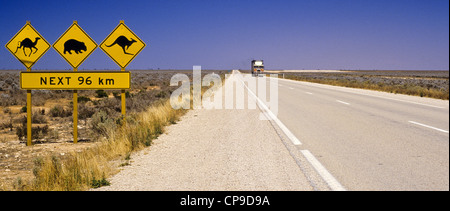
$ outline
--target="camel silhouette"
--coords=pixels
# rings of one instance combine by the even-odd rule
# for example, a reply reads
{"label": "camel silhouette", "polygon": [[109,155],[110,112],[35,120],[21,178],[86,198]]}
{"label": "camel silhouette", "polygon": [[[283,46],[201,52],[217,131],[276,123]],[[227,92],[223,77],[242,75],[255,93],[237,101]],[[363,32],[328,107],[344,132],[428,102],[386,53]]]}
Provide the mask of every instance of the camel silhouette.
{"label": "camel silhouette", "polygon": [[126,50],[135,42],[137,41],[132,38],[131,37],[131,41],[129,40],[124,36],[120,36],[110,45],[106,45],[106,47],[111,47],[116,44],[122,47],[124,54],[132,55],[134,54],[128,53],[125,50],[125,46],[126,48]]}
{"label": "camel silhouette", "polygon": [[29,48],[31,51],[28,57],[30,57],[33,51],[33,48],[37,50],[32,54],[34,54],[36,53],[38,49],[35,47],[37,43],[37,41],[41,38],[37,37],[36,37],[34,42],[30,41],[32,40],[28,38],[26,38],[23,40],[18,42],[18,46],[14,54],[16,54],[19,48],[22,48],[25,56],[27,56],[25,50],[25,48]]}

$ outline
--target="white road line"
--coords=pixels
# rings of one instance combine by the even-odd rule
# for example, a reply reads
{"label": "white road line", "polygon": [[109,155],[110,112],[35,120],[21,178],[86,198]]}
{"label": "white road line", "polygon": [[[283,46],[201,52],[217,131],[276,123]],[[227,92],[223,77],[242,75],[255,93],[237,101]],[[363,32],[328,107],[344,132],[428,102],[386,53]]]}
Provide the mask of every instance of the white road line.
{"label": "white road line", "polygon": [[442,132],[447,133],[449,133],[449,131],[441,129],[427,125],[413,121],[407,121],[410,123],[418,125],[432,129]]}
{"label": "white road line", "polygon": [[293,90],[295,88],[289,87],[289,89]]}
{"label": "white road line", "polygon": [[303,155],[319,174],[333,191],[346,191],[346,190],[326,169],[315,157],[315,156],[311,154],[308,150],[300,150]]}
{"label": "white road line", "polygon": [[337,100],[336,101],[343,104],[349,105],[351,104],[343,101]]}
{"label": "white road line", "polygon": [[[282,80],[287,81],[292,83],[296,83],[309,86],[313,86],[315,87],[337,91],[346,92],[348,93],[362,95],[367,96],[380,98],[385,99],[402,102],[408,103],[425,106],[442,109],[448,109],[448,107],[437,106],[433,105],[416,102],[388,97],[373,95],[371,94],[359,93],[352,90],[345,90],[346,87],[339,87],[340,89],[335,88],[335,86],[315,83],[298,81],[286,79],[282,79],[280,78],[277,80]],[[346,88],[349,89],[351,88]]]}
{"label": "white road line", "polygon": [[258,105],[266,112],[266,116],[267,114],[280,128],[292,142],[295,145],[300,145],[302,144],[292,132],[281,122],[259,98],[255,95],[241,79],[239,79],[247,89],[249,94],[253,96],[256,100]]}
{"label": "white road line", "polygon": [[305,92],[306,94],[313,95],[313,93],[309,92]]}
{"label": "white road line", "polygon": [[[331,190],[336,191],[347,191],[326,169],[308,150],[299,150],[327,184]],[[253,96],[256,100],[258,104],[264,110],[266,115],[270,116],[271,118],[280,128],[292,142],[295,145],[301,145],[301,143],[283,123],[276,117],[258,97],[251,91],[245,83],[241,80],[243,84],[247,89],[249,94]],[[309,92],[305,93],[313,94]]]}

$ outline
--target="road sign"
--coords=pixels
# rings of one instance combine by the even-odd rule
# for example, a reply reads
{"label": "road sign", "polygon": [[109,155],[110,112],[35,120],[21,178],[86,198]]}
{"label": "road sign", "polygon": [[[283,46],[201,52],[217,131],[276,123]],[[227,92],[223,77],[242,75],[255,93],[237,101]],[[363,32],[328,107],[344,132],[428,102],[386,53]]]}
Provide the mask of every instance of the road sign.
{"label": "road sign", "polygon": [[120,21],[119,25],[112,31],[104,41],[100,44],[100,48],[113,60],[122,68],[125,68],[142,50],[146,45],[143,41],[126,26],[123,21]]}
{"label": "road sign", "polygon": [[20,77],[20,83],[21,89],[42,89],[65,90],[77,90],[100,89],[130,89],[130,72],[126,71],[121,71],[119,72],[21,72]]}
{"label": "road sign", "polygon": [[5,46],[28,70],[44,55],[51,46],[34,28],[28,21],[20,30]]}
{"label": "road sign", "polygon": [[96,42],[90,38],[84,30],[78,25],[76,21],[64,32],[64,34],[53,44],[53,48],[75,69],[97,48]]}

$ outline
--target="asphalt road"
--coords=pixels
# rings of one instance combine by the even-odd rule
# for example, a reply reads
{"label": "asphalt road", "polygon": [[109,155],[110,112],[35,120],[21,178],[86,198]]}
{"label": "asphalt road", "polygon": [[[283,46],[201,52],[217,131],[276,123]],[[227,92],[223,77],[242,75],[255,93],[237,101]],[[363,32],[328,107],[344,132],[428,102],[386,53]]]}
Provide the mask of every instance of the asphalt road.
{"label": "asphalt road", "polygon": [[324,171],[333,177],[347,190],[449,190],[449,101],[437,100],[365,90],[354,89],[280,79],[278,79],[278,118],[286,127],[301,143],[296,146],[299,151],[307,151],[315,157],[322,166]]}
{"label": "asphalt road", "polygon": [[[123,167],[122,171],[111,179],[111,186],[103,187],[97,190],[365,190],[449,190],[449,101],[437,100],[378,92],[279,79],[275,79],[278,92],[278,112],[273,113],[255,93],[244,87],[238,89],[231,84],[242,83],[239,71],[233,71],[234,75],[226,80],[225,89],[236,94],[243,91],[246,98],[244,102],[256,101],[259,108],[239,108],[236,100],[236,108],[218,109],[200,109],[192,110],[185,115],[180,122],[167,128],[166,134],[161,135],[150,147],[137,154],[132,155],[131,165]],[[271,121],[261,120],[261,116],[272,117]],[[223,103],[227,100],[226,92],[222,94]]]}

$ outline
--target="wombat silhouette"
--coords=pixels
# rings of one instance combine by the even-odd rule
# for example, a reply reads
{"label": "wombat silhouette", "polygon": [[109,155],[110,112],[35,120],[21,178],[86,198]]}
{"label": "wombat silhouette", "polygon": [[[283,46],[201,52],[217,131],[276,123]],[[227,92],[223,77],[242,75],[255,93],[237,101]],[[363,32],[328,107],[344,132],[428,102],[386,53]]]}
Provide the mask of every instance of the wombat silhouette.
{"label": "wombat silhouette", "polygon": [[82,50],[85,51],[87,50],[85,43],[83,42],[78,41],[74,39],[68,39],[64,44],[64,52],[63,52],[65,55],[67,51],[70,54],[72,54],[71,51],[74,50],[76,54],[83,53]]}
{"label": "wombat silhouette", "polygon": [[34,42],[30,41],[32,40],[28,38],[26,38],[23,40],[18,42],[18,46],[19,45],[16,49],[15,53],[13,54],[16,54],[19,48],[22,48],[23,50],[24,55],[27,56],[25,52],[25,48],[29,48],[31,51],[28,57],[30,57],[33,51],[33,49],[37,49],[36,50],[33,54],[37,52],[38,49],[35,47],[37,43],[37,41],[41,38],[37,37],[36,37]]}
{"label": "wombat silhouette", "polygon": [[[131,41],[127,38],[124,36],[120,36],[110,45],[106,45],[106,47],[111,47],[116,44],[123,48],[124,54],[133,55],[135,54],[128,53],[125,51],[135,42],[137,41],[132,38],[131,37]],[[126,50],[125,49],[126,46]]]}

